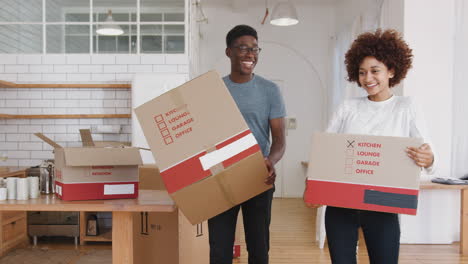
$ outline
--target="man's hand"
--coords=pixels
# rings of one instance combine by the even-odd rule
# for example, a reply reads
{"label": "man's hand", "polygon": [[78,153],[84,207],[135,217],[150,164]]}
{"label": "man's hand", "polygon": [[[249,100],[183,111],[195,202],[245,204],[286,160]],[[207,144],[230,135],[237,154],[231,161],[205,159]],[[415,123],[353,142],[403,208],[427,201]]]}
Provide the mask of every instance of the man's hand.
{"label": "man's hand", "polygon": [[268,170],[268,176],[264,182],[269,185],[274,184],[276,178],[276,174],[274,166],[281,158],[283,156],[285,149],[285,123],[284,118],[278,118],[269,120],[270,128],[271,128],[272,142],[270,149],[269,157],[265,157],[265,163]]}
{"label": "man's hand", "polygon": [[276,178],[276,174],[274,166],[271,161],[267,158],[265,158],[265,164],[267,168],[268,172],[268,176],[265,181],[266,184],[270,185],[274,184]]}
{"label": "man's hand", "polygon": [[425,143],[418,148],[414,147],[407,147],[406,151],[408,156],[412,159],[414,160],[415,164],[419,166],[419,167],[423,167],[425,168],[429,167],[433,164],[434,160],[434,155],[429,145]]}

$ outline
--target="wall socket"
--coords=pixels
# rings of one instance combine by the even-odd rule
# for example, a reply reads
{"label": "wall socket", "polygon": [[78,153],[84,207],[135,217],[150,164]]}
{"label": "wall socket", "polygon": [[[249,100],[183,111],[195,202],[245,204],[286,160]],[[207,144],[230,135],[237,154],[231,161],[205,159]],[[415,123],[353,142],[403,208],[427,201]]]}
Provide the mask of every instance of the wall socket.
{"label": "wall socket", "polygon": [[297,127],[297,121],[295,117],[290,117],[286,118],[286,129],[293,130],[295,130]]}

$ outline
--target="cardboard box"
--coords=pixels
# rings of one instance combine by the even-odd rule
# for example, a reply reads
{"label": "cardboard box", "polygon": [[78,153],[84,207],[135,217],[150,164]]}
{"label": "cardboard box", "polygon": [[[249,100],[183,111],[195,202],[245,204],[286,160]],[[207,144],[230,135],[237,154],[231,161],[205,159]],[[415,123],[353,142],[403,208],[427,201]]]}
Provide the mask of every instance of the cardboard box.
{"label": "cardboard box", "polygon": [[142,163],[138,148],[128,147],[96,147],[90,142],[83,141],[84,147],[69,147],[65,148],[56,143],[52,140],[40,133],[34,134],[54,147],[56,196],[64,200],[84,200],[107,199],[138,198],[138,166]]}
{"label": "cardboard box", "polygon": [[149,212],[134,213],[134,240],[134,264],[150,264],[154,263],[177,264],[184,264],[209,263],[209,254],[208,231],[207,222],[195,225],[190,224],[180,210],[168,213],[147,213]]}
{"label": "cardboard box", "polygon": [[165,190],[165,188],[164,183],[160,174],[159,168],[155,165],[152,165],[147,164],[139,166],[139,189],[144,190]]}
{"label": "cardboard box", "polygon": [[[151,213],[143,212],[134,214],[134,264],[147,264],[156,263],[179,264],[209,263],[209,254],[208,229],[206,221],[200,224],[194,226],[190,224],[183,214],[178,210],[168,213]],[[165,190],[159,170],[156,165],[143,165],[139,167],[140,182],[139,189],[154,190]]]}
{"label": "cardboard box", "polygon": [[311,154],[307,176],[307,191],[304,199],[309,203],[367,210],[416,215],[421,169],[406,154],[405,149],[409,146],[419,147],[422,143],[422,139],[416,138],[369,136],[342,134],[316,133],[313,137]]}
{"label": "cardboard box", "polygon": [[264,159],[260,149],[254,137],[249,129],[224,83],[216,72],[208,72],[136,108],[135,112],[157,163],[167,190],[175,202],[192,224],[195,224],[208,219],[273,187],[264,183],[268,173],[264,163]]}

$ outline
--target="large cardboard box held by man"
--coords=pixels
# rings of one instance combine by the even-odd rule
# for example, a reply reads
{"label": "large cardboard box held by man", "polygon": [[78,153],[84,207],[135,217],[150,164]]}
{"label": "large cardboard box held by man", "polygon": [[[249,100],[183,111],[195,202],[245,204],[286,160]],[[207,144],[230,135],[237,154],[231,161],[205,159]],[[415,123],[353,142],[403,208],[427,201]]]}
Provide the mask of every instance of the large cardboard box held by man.
{"label": "large cardboard box held by man", "polygon": [[[133,214],[134,224],[133,239],[134,247],[134,264],[149,264],[156,263],[179,264],[209,263],[209,250],[207,222],[205,221],[194,226],[186,218],[178,208],[173,212],[139,212]],[[140,190],[165,190],[158,168],[154,165],[148,165],[146,164],[139,167]]]}
{"label": "large cardboard box held by man", "polygon": [[249,129],[224,83],[216,72],[208,72],[138,107],[135,111],[149,145],[155,158],[168,192],[191,223],[195,224],[208,219],[271,188],[264,183],[268,173],[264,163],[264,159],[260,149],[253,135]]}
{"label": "large cardboard box held by man", "polygon": [[307,191],[304,199],[309,203],[375,211],[398,213],[416,215],[421,170],[406,154],[405,149],[409,146],[419,147],[422,143],[421,139],[413,138],[374,136],[322,133],[316,133],[313,137],[311,154],[307,176]]}
{"label": "large cardboard box held by man", "polygon": [[56,195],[63,200],[84,200],[107,199],[138,198],[138,167],[142,162],[138,148],[128,147],[95,147],[92,142],[83,140],[84,147],[63,147],[41,133],[34,134],[54,147],[55,169],[55,185]]}

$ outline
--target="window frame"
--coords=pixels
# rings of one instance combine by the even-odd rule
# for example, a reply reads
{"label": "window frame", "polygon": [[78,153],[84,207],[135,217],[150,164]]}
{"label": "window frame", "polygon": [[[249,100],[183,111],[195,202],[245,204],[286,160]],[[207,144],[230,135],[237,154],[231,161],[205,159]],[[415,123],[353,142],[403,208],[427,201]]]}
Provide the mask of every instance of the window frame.
{"label": "window frame", "polygon": [[[113,14],[125,13],[129,13],[129,21],[102,22],[94,21],[98,14],[105,12],[99,8],[99,13],[94,11],[93,0],[89,0],[88,10],[85,11],[86,8],[69,8],[70,11],[78,11],[76,12],[68,12],[66,7],[62,15],[64,21],[67,13],[89,13],[89,22],[69,22],[63,21],[59,22],[46,22],[46,10],[46,0],[37,0],[42,2],[42,22],[25,22],[21,21],[11,22],[0,21],[0,26],[11,25],[42,25],[42,53],[23,53],[24,54],[40,54],[44,55],[71,54],[101,54],[130,55],[153,54],[188,54],[188,43],[189,39],[188,35],[189,25],[188,20],[189,16],[188,11],[189,0],[184,0],[184,6],[182,9],[176,8],[154,8],[156,14],[162,14],[162,22],[140,22],[141,8],[141,0],[135,0],[136,2],[136,21],[131,21],[131,15],[135,13],[131,11],[122,12],[126,8],[113,8]],[[89,26],[89,52],[77,53],[66,53],[65,40],[63,43],[62,52],[47,52],[47,26],[58,25],[62,26],[73,25]],[[96,51],[94,51],[94,38],[97,36],[94,32],[94,28],[99,25],[104,25],[107,24],[112,24],[125,25],[131,27],[136,26],[136,34],[129,34],[129,47],[128,52],[119,52],[116,47],[116,52],[100,53],[96,42]],[[141,26],[148,26],[146,25],[161,26],[163,31],[157,36],[161,36],[161,52],[142,52],[142,45],[141,41],[143,36],[149,35],[141,35]],[[167,36],[181,36],[184,38],[183,51],[178,53],[172,52],[168,53],[165,48],[165,44]],[[164,29],[166,25],[179,25],[183,26],[183,33],[166,34]],[[165,14],[178,14],[183,14],[184,21],[176,22],[164,22]],[[131,44],[131,40],[134,35],[136,38],[136,52],[132,53]],[[152,8],[144,9],[144,13],[152,13]],[[61,37],[65,39],[67,35],[65,31]],[[14,54],[12,53],[0,53],[1,54]],[[117,37],[115,42],[118,42]],[[13,52],[16,53],[21,53],[23,52]]]}

